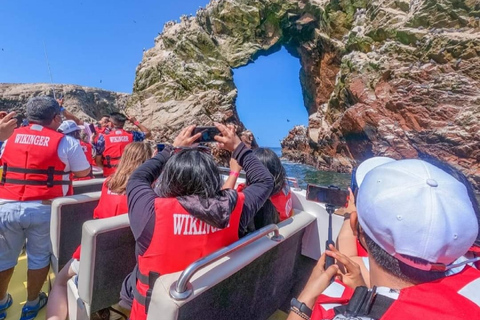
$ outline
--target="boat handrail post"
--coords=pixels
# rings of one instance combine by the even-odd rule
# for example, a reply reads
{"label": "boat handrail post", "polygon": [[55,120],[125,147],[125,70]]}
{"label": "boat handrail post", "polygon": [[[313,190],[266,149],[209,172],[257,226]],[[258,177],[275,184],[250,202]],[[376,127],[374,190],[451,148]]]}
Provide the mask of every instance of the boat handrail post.
{"label": "boat handrail post", "polygon": [[177,281],[174,282],[170,287],[169,293],[171,298],[175,300],[186,300],[193,292],[193,288],[190,282],[190,280],[196,272],[200,270],[229,254],[240,249],[257,240],[271,233],[275,234],[269,239],[276,242],[281,242],[284,238],[280,233],[277,224],[272,224],[267,226],[266,226],[253,233],[248,235],[232,244],[194,262],[187,267],[181,274]]}

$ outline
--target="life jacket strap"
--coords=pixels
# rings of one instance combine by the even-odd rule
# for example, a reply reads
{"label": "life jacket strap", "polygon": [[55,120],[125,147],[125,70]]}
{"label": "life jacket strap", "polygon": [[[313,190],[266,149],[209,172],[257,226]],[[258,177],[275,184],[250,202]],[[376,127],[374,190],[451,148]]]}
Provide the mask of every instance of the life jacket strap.
{"label": "life jacket strap", "polygon": [[347,305],[336,307],[334,309],[336,315],[341,314],[350,317],[368,317],[374,319],[380,319],[395,301],[396,300],[376,293],[376,289],[375,285],[371,290],[364,286],[360,286],[356,288],[352,297]]}
{"label": "life jacket strap", "polygon": [[[5,183],[23,185],[30,185],[41,186],[45,185],[49,188],[59,185],[70,185],[72,181],[68,180],[54,180],[55,175],[66,175],[70,174],[70,172],[55,170],[55,167],[51,166],[46,169],[34,169],[15,167],[10,167],[7,163],[3,163],[3,169],[2,176],[0,184],[4,185]],[[47,181],[35,180],[11,179],[6,177],[7,173],[37,174],[47,175]]]}
{"label": "life jacket strap", "polygon": [[108,168],[114,168],[119,166],[116,164],[111,164],[111,160],[118,160],[122,157],[112,157],[108,155],[106,156],[105,156],[104,160],[106,160],[106,164],[104,161],[104,166]]}

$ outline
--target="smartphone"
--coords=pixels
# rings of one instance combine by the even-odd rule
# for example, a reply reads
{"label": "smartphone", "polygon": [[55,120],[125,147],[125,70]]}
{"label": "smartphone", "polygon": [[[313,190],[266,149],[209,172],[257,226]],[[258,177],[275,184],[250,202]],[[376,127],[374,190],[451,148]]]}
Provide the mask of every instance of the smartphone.
{"label": "smartphone", "polygon": [[89,129],[91,134],[95,134],[96,132],[94,124],[90,123],[89,125]]}
{"label": "smartphone", "polygon": [[348,190],[343,190],[337,187],[333,186],[320,186],[311,184],[307,184],[307,193],[306,198],[311,201],[324,203],[338,207],[345,206],[349,194]]}
{"label": "smartphone", "polygon": [[220,131],[216,127],[212,126],[209,127],[205,126],[204,127],[200,126],[194,129],[192,135],[194,135],[200,132],[202,133],[201,137],[194,142],[200,143],[203,142],[213,142],[217,141],[213,138],[217,135],[220,135]]}
{"label": "smartphone", "polygon": [[357,168],[354,168],[352,171],[351,177],[350,188],[353,194],[355,194],[356,189],[357,191],[358,186],[356,178],[356,172]]}
{"label": "smartphone", "polygon": [[157,152],[159,153],[164,150],[165,146],[166,145],[162,143],[158,143],[157,146]]}

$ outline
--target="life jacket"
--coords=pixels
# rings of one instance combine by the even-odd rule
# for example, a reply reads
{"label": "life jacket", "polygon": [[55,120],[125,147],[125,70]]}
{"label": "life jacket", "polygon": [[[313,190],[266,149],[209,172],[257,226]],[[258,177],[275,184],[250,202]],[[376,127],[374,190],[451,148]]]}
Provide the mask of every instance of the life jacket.
{"label": "life jacket", "polygon": [[[280,221],[283,221],[289,218],[293,215],[293,207],[290,188],[286,183],[283,188],[277,193],[273,195],[269,198],[272,203],[279,214]],[[237,191],[242,192],[246,186],[246,185],[242,183],[237,186]]]}
{"label": "life jacket", "polygon": [[121,157],[126,146],[132,142],[133,142],[133,134],[122,129],[116,129],[104,134],[105,144],[105,149],[103,153],[103,173],[105,178],[113,174],[116,170],[119,161]]}
{"label": "life jacket", "polygon": [[26,127],[21,127],[15,130],[13,134],[8,140],[2,156],[3,171],[0,183],[0,198],[4,199],[22,201],[45,200],[54,198],[64,196],[63,185],[71,185],[71,181],[68,177],[70,173],[64,171],[66,164],[61,161],[58,155],[58,149],[60,142],[65,136],[63,134],[49,128],[37,124],[33,124]]}
{"label": "life jacket", "polygon": [[228,226],[223,229],[216,228],[190,215],[181,205],[176,198],[155,198],[155,221],[154,232],[149,246],[143,255],[138,256],[137,285],[134,294],[135,298],[133,302],[130,318],[134,320],[145,319],[155,279],[159,276],[176,272],[183,270],[195,261],[238,240],[238,232],[244,200],[244,193],[238,193],[237,203],[231,214]]}
{"label": "life jacket", "polygon": [[279,214],[280,221],[283,221],[289,218],[293,215],[293,207],[292,203],[290,187],[286,183],[281,190],[269,198]]}
{"label": "life jacket", "polygon": [[[79,140],[81,148],[85,154],[87,160],[90,164],[91,166],[96,165],[94,160],[92,156],[92,148],[91,144],[84,142],[83,140]],[[94,178],[92,168],[90,172],[87,176],[79,178],[74,176],[72,172],[71,176],[71,180],[76,181],[80,181],[93,179]],[[68,191],[67,195],[73,195],[73,186],[71,186]]]}
{"label": "life jacket", "polygon": [[93,139],[93,143],[96,144],[98,140],[98,138],[100,135],[101,134],[105,134],[110,129],[107,127],[100,127],[102,128],[95,127],[95,130],[96,134]]}
{"label": "life jacket", "polygon": [[[101,194],[98,205],[94,210],[93,215],[93,219],[101,219],[115,216],[127,213],[128,211],[127,198],[126,194],[117,194],[112,192],[108,189],[107,184],[108,179],[106,179],[102,186]],[[80,260],[80,252],[81,248],[79,246],[73,255],[72,258]]]}
{"label": "life jacket", "polygon": [[[397,299],[393,301],[379,319],[382,320],[402,320],[407,319],[411,320],[420,319],[452,320],[459,319],[480,319],[480,307],[478,297],[478,292],[480,292],[480,271],[479,271],[467,265],[461,272],[438,280],[405,288],[401,290]],[[318,297],[313,310],[311,320],[329,319],[333,319],[335,315],[335,309],[329,309],[327,310],[325,306],[332,303],[338,303],[338,298],[327,296],[323,294]],[[352,290],[348,288],[347,295],[351,296]],[[343,299],[348,297],[342,295]],[[346,302],[339,302],[343,304]]]}

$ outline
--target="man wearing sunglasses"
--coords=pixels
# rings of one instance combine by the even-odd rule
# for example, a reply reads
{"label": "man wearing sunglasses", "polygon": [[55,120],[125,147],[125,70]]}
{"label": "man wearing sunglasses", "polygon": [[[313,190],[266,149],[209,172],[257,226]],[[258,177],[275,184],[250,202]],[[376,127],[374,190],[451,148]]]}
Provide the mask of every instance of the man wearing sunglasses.
{"label": "man wearing sunglasses", "polygon": [[[320,259],[304,289],[297,299],[292,299],[291,310],[288,320],[305,319],[480,319],[480,272],[466,264],[474,260],[457,260],[467,252],[478,236],[478,225],[476,215],[465,185],[436,166],[420,160],[399,160],[380,165],[367,173],[359,189],[357,200],[357,212],[353,212],[350,218],[354,232],[368,252],[370,268],[370,288],[365,287],[358,266],[332,246]],[[336,258],[338,264],[324,269],[326,255]],[[351,289],[337,281],[330,285],[331,279],[339,275],[346,282],[350,283]]]}
{"label": "man wearing sunglasses", "polygon": [[3,169],[0,185],[0,257],[0,319],[4,319],[8,308],[12,303],[12,297],[7,292],[8,285],[21,250],[25,242],[28,260],[27,283],[27,301],[22,310],[21,320],[34,318],[40,309],[45,306],[47,299],[46,294],[40,291],[48,273],[50,260],[50,209],[51,199],[66,195],[70,184],[70,171],[77,177],[86,176],[90,171],[90,166],[77,140],[56,131],[62,122],[60,105],[51,97],[35,97],[28,101],[26,114],[30,125],[16,129],[11,137],[3,144],[1,157]]}

